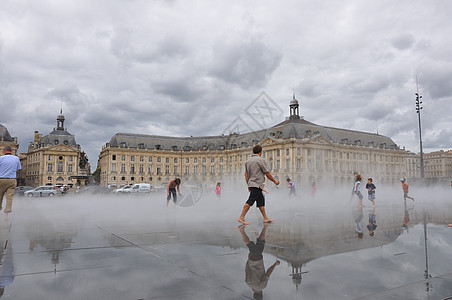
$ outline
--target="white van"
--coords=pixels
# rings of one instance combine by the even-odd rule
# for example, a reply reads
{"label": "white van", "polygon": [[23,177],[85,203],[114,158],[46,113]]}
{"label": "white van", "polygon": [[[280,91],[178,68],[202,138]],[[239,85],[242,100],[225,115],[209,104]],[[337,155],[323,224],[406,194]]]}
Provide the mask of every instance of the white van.
{"label": "white van", "polygon": [[151,185],[146,183],[137,183],[139,184],[134,184],[130,187],[132,188],[127,189],[125,192],[130,193],[150,193],[151,189]]}

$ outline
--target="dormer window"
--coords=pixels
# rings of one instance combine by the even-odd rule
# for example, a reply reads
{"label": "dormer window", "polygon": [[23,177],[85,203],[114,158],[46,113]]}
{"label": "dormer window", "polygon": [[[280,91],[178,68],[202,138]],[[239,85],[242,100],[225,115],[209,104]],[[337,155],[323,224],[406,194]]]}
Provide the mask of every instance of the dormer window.
{"label": "dormer window", "polygon": [[120,145],[121,148],[126,148],[126,143],[125,142],[121,142]]}
{"label": "dormer window", "polygon": [[221,150],[225,150],[225,146],[224,145],[220,145],[219,148]]}
{"label": "dormer window", "polygon": [[179,150],[178,149],[178,147],[176,146],[172,146],[172,150],[175,151]]}
{"label": "dormer window", "polygon": [[58,145],[59,143],[58,139],[57,141],[56,139],[54,142],[55,145]]}
{"label": "dormer window", "polygon": [[64,145],[68,145],[68,141],[66,139],[64,142]]}
{"label": "dormer window", "polygon": [[161,148],[161,145],[155,145],[155,149],[158,150],[162,149]]}
{"label": "dormer window", "polygon": [[138,144],[138,149],[144,149],[145,147],[143,143],[139,143],[141,144]]}

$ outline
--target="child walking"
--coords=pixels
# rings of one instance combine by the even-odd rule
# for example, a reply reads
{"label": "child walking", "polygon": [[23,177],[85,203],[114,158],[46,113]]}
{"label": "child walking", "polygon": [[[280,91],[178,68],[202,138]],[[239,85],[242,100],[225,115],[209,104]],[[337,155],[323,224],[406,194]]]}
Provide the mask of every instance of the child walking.
{"label": "child walking", "polygon": [[361,175],[357,175],[356,180],[354,187],[354,191],[355,193],[358,197],[358,207],[362,207],[362,202],[363,196],[361,192],[360,193],[360,189],[362,177]]}
{"label": "child walking", "polygon": [[373,181],[372,178],[368,178],[368,183],[366,184],[366,188],[368,191],[368,200],[372,202],[373,204],[372,208],[373,207],[375,207],[375,191],[376,187],[374,183],[373,185]]}
{"label": "child walking", "polygon": [[409,187],[407,183],[406,184],[406,180],[407,179],[403,178],[399,180],[401,181],[404,194],[404,203],[406,203],[406,198],[408,198],[412,200],[413,202],[415,198],[408,196],[408,191]]}
{"label": "child walking", "polygon": [[221,200],[221,182],[217,182],[216,186],[215,191],[217,198],[217,202]]}

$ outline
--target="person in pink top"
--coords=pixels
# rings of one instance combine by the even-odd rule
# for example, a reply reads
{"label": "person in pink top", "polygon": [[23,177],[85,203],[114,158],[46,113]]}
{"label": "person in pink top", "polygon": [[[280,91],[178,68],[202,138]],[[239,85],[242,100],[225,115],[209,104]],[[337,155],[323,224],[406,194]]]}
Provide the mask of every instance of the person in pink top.
{"label": "person in pink top", "polygon": [[216,186],[215,191],[217,197],[217,201],[220,201],[221,199],[221,182],[217,182]]}

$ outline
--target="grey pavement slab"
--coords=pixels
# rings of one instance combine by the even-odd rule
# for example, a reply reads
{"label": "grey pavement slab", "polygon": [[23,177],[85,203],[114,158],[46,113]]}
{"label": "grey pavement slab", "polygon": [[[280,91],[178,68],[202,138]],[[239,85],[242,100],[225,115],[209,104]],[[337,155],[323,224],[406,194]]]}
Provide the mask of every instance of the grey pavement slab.
{"label": "grey pavement slab", "polygon": [[[386,198],[373,209],[369,206],[359,209],[346,201],[340,205],[331,205],[324,201],[290,202],[282,206],[271,202],[266,206],[276,220],[273,224],[264,226],[257,210],[253,207],[247,216],[252,225],[240,227],[236,220],[244,202],[223,197],[221,203],[203,197],[194,207],[165,207],[164,201],[141,197],[132,198],[89,195],[88,194],[49,199],[15,198],[12,213],[0,219],[1,270],[0,290],[4,299],[254,299],[253,293],[262,291],[263,299],[446,299],[452,296],[452,227],[452,204],[447,197],[433,202],[418,200],[405,206],[396,198]],[[373,237],[367,228],[370,214],[375,216],[377,225]],[[257,245],[263,245],[262,254]]]}

